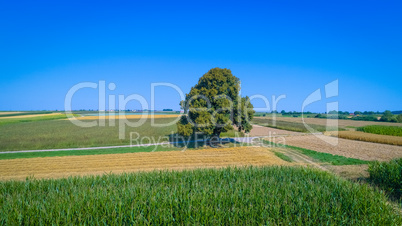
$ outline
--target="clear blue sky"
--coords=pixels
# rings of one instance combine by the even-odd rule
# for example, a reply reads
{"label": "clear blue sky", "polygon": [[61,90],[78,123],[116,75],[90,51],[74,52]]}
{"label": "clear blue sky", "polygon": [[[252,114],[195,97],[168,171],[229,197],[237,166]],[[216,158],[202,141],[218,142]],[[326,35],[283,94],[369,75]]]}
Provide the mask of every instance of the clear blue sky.
{"label": "clear blue sky", "polygon": [[[0,110],[64,110],[64,96],[72,86],[81,82],[96,82],[103,80],[116,83],[116,89],[106,94],[139,94],[149,100],[151,82],[168,82],[178,85],[186,94],[203,74],[213,67],[231,68],[233,74],[242,80],[242,95],[260,94],[269,98],[283,94],[288,96],[277,104],[278,110],[300,111],[303,100],[312,92],[335,79],[339,79],[339,95],[329,101],[339,101],[339,109],[348,111],[361,110],[402,110],[402,1],[254,1],[240,2],[230,1],[218,3],[214,1],[163,1],[53,1],[1,1],[0,6]],[[171,89],[161,88],[156,91],[156,109],[168,108],[179,109],[179,95]],[[88,89],[79,91],[74,97],[73,108],[97,109],[97,90]],[[326,101],[320,101],[310,106],[307,110],[324,112]],[[255,106],[262,107],[262,101],[254,100]],[[132,103],[129,108],[137,108],[137,103]]]}

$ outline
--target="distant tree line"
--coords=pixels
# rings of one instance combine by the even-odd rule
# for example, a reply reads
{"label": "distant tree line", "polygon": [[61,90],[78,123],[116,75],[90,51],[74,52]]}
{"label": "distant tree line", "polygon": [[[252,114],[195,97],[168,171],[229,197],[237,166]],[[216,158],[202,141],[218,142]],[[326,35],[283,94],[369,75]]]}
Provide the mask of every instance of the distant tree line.
{"label": "distant tree line", "polygon": [[[402,123],[402,111],[392,111],[387,110],[383,112],[377,111],[356,111],[352,112],[346,111],[336,111],[334,110],[327,113],[313,113],[309,111],[306,112],[288,111],[283,110],[279,112],[283,116],[295,117],[299,117],[303,114],[308,116],[305,117],[325,118],[332,119],[346,119],[364,121],[374,121],[393,122],[397,122]],[[259,111],[255,116],[266,116],[269,112],[264,113]],[[270,112],[272,114],[278,114],[278,111],[275,110]]]}

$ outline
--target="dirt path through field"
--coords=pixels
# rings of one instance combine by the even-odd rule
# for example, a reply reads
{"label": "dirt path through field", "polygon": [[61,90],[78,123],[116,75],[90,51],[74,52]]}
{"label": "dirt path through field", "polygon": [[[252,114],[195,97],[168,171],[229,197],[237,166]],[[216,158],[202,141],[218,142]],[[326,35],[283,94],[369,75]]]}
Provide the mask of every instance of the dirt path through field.
{"label": "dirt path through field", "polygon": [[22,180],[29,176],[33,176],[36,178],[57,178],[80,175],[97,175],[111,172],[116,173],[142,171],[149,171],[159,169],[179,170],[186,169],[252,165],[258,166],[265,165],[298,165],[295,163],[289,163],[280,159],[272,152],[268,148],[258,147],[237,147],[235,148],[205,149],[199,150],[190,150],[183,152],[179,151],[140,153],[118,154],[78,156],[35,158],[22,159],[0,160],[0,180],[6,180],[13,179]]}
{"label": "dirt path through field", "polygon": [[308,135],[306,136],[291,136],[285,137],[286,143],[288,145],[314,150],[319,152],[323,152],[338,155],[365,160],[373,160],[386,161],[390,160],[394,158],[402,158],[402,146],[399,146],[359,141],[350,140],[339,138],[338,141],[338,145],[334,146],[324,141],[334,141],[338,138],[320,135],[315,136],[313,135]]}

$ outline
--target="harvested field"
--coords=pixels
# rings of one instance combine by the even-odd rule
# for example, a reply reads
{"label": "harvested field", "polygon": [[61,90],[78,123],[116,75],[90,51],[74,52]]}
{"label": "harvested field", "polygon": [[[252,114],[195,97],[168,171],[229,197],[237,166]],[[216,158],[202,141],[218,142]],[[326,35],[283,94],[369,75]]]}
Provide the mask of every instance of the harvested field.
{"label": "harvested field", "polygon": [[20,115],[5,117],[0,118],[3,119],[11,119],[28,118],[37,117],[46,116],[50,116],[63,115],[63,113],[50,113],[48,114],[36,114]]}
{"label": "harvested field", "polygon": [[[367,121],[346,120],[339,119],[338,122],[338,126],[343,128],[347,126],[360,127],[368,125],[377,125],[396,126],[402,126],[402,123],[381,122]],[[327,122],[327,119],[316,118],[304,118],[305,123],[310,124],[321,125],[325,126]],[[277,122],[278,121],[282,121],[299,123],[303,123],[302,118],[288,117],[276,117]],[[256,117],[254,118],[262,119],[266,118],[267,119],[271,119],[272,121],[272,117]],[[331,123],[331,121],[337,121],[334,119],[328,119]]]}
{"label": "harvested field", "polygon": [[[374,160],[384,161],[388,161],[395,158],[402,158],[402,146],[391,145],[374,143],[331,137],[323,135],[317,135],[317,137],[313,135],[309,135],[307,136],[293,136],[285,137],[286,145],[295,146],[321,152],[333,154],[347,157],[354,158],[371,161]],[[338,138],[338,145],[334,146],[324,141],[325,140],[329,142],[335,142]]]}
{"label": "harvested field", "polygon": [[106,119],[106,120],[113,119],[119,120],[117,119],[132,119],[151,118],[177,118],[181,116],[181,115],[174,114],[158,115],[147,115],[143,114],[145,115],[119,115],[101,116],[85,116],[77,118],[75,119],[84,120],[91,120]]}
{"label": "harvested field", "polygon": [[378,143],[384,144],[397,145],[402,146],[402,137],[386,135],[374,134],[357,131],[341,131],[337,132],[328,132],[328,135],[335,136],[346,139],[362,141]]}
{"label": "harvested field", "polygon": [[13,111],[15,112],[0,112],[0,115],[11,114],[18,114],[23,112],[17,112]]}
{"label": "harvested field", "polygon": [[22,180],[29,176],[33,176],[36,178],[57,178],[80,175],[99,175],[112,172],[116,173],[142,171],[151,171],[157,169],[166,169],[177,170],[199,168],[212,168],[230,166],[241,166],[252,165],[256,166],[269,165],[296,165],[282,160],[267,148],[257,147],[238,147],[236,148],[206,149],[198,150],[157,152],[101,155],[79,156],[53,157],[22,159],[0,160],[0,180],[6,180],[15,179]]}

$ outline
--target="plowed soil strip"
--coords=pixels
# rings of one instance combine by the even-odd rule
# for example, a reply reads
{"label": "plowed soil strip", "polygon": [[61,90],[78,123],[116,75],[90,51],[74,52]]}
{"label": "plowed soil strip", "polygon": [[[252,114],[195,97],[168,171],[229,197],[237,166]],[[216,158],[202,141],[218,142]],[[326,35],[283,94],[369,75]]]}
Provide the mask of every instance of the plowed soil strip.
{"label": "plowed soil strip", "polygon": [[115,154],[101,155],[79,156],[54,157],[23,159],[0,160],[0,180],[8,180],[13,179],[22,180],[29,176],[33,176],[36,178],[57,178],[81,175],[98,175],[111,172],[116,173],[142,171],[149,171],[162,169],[175,170],[232,166],[240,166],[253,165],[257,166],[266,165],[292,165],[294,164],[286,162],[275,156],[269,149],[260,147],[239,147],[235,148],[208,149],[198,150],[160,152],[142,153]]}

